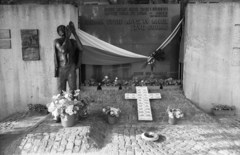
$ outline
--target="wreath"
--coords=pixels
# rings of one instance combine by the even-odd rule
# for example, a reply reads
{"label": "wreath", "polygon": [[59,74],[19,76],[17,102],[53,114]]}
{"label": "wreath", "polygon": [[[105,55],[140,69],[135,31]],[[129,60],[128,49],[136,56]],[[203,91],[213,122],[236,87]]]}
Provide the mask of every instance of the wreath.
{"label": "wreath", "polygon": [[159,139],[159,135],[153,132],[145,132],[141,134],[142,139],[143,139],[147,141],[157,141]]}
{"label": "wreath", "polygon": [[159,49],[156,51],[155,50],[152,54],[151,53],[147,59],[147,61],[143,66],[144,69],[147,65],[151,65],[151,67],[154,67],[154,62],[157,61],[163,61],[165,58],[165,52],[163,50]]}

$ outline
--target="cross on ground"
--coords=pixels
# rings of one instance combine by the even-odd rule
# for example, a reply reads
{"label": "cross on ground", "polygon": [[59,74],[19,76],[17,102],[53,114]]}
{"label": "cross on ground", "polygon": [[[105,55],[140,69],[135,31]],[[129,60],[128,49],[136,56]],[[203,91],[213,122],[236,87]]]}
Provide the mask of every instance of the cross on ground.
{"label": "cross on ground", "polygon": [[151,110],[150,99],[161,99],[161,97],[160,93],[153,93],[149,94],[148,91],[147,87],[136,87],[136,94],[128,93],[125,94],[125,99],[137,99],[138,118],[138,120],[148,121],[152,121],[152,114]]}

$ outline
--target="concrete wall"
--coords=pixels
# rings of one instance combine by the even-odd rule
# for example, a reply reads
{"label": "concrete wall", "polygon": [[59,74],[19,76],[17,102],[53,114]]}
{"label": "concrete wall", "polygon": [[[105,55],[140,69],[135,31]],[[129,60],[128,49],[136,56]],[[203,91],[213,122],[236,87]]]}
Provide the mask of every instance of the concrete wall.
{"label": "concrete wall", "polygon": [[237,108],[237,113],[240,114],[240,36],[240,3],[220,3],[216,4],[188,4],[186,12],[185,28],[184,55],[184,78],[183,84],[186,97],[191,100],[205,110],[209,112],[212,105],[212,103],[218,104],[235,105]]}
{"label": "concrete wall", "polygon": [[[54,73],[53,58],[53,40],[58,37],[56,30],[57,26],[61,24],[67,25],[70,20],[74,22],[77,27],[77,8],[71,5],[4,5],[0,5],[0,29],[11,29],[11,43],[12,45],[11,49],[0,49],[0,121],[16,111],[27,110],[27,104],[31,103],[35,104],[37,103],[44,104],[50,101],[53,94],[57,93],[57,85],[56,78],[53,77]],[[40,61],[23,61],[22,56],[21,34],[20,29],[38,29],[39,38]]]}

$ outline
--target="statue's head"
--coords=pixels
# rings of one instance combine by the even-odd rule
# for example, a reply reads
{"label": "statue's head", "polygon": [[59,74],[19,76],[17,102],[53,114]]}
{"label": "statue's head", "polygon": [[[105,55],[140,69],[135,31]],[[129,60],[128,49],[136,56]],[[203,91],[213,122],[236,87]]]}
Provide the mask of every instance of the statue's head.
{"label": "statue's head", "polygon": [[66,36],[65,32],[66,26],[62,25],[61,25],[57,27],[57,31],[58,35],[62,37]]}

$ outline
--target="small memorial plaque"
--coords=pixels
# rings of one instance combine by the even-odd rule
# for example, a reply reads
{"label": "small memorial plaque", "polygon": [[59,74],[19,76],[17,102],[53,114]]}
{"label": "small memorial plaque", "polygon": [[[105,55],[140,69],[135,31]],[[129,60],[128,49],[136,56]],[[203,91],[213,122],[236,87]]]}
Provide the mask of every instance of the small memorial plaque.
{"label": "small memorial plaque", "polygon": [[239,47],[240,41],[240,24],[235,24],[233,31],[234,30],[233,36],[233,40],[234,46],[235,46]]}
{"label": "small memorial plaque", "polygon": [[11,38],[10,31],[9,29],[0,29],[0,39],[10,39]]}
{"label": "small memorial plaque", "polygon": [[240,48],[234,47],[232,51],[232,59],[231,57],[232,66],[240,66]]}
{"label": "small memorial plaque", "polygon": [[39,46],[38,31],[39,30],[21,30],[22,47],[22,52],[23,60],[26,61],[40,60]]}
{"label": "small memorial plaque", "polygon": [[1,40],[0,38],[0,49],[11,49],[11,40]]}

